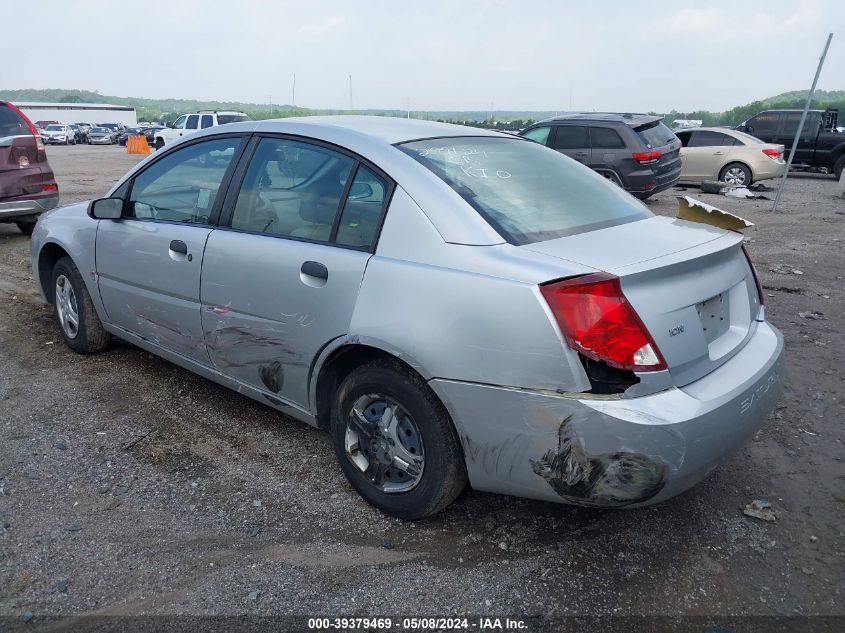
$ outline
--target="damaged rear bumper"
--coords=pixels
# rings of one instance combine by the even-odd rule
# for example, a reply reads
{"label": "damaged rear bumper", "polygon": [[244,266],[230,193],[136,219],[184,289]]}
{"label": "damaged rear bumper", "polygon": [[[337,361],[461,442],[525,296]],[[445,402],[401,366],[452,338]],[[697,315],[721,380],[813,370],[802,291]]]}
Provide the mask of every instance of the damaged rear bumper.
{"label": "damaged rear bumper", "polygon": [[461,439],[471,485],[477,490],[596,507],[619,507],[649,505],[677,495],[701,480],[725,457],[739,448],[773,411],[783,382],[783,340],[780,332],[763,321],[742,351],[710,374],[686,386],[638,398],[588,399],[579,394],[566,395],[437,379],[429,383],[450,411]]}

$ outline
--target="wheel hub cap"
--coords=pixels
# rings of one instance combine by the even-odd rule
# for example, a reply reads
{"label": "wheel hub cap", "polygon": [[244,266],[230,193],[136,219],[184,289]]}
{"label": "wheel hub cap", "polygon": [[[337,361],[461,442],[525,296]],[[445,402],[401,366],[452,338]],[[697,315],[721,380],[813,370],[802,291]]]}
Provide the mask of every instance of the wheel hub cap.
{"label": "wheel hub cap", "polygon": [[57,313],[61,327],[68,338],[73,339],[78,335],[79,322],[79,318],[77,302],[73,288],[67,278],[63,275],[59,275],[56,280],[55,294],[55,298]]}
{"label": "wheel hub cap", "polygon": [[347,456],[354,466],[365,475],[372,485],[382,492],[391,493],[407,492],[416,486],[422,476],[425,461],[421,435],[414,421],[399,403],[381,394],[368,394],[357,398],[349,412],[345,437],[345,445]]}

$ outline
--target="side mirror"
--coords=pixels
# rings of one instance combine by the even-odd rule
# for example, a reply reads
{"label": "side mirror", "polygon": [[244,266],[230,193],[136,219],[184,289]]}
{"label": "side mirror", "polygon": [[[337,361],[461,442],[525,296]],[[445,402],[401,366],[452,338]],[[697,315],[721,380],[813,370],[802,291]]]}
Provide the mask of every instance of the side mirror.
{"label": "side mirror", "polygon": [[174,122],[172,121],[168,122],[166,122],[165,127],[170,128],[174,128]]}
{"label": "side mirror", "polygon": [[123,200],[119,198],[103,198],[92,201],[89,205],[88,210],[88,215],[95,219],[107,219],[116,220],[122,218]]}
{"label": "side mirror", "polygon": [[373,190],[370,184],[364,182],[360,182],[354,184],[351,188],[349,194],[349,198],[353,200],[359,200],[369,198],[374,194]]}

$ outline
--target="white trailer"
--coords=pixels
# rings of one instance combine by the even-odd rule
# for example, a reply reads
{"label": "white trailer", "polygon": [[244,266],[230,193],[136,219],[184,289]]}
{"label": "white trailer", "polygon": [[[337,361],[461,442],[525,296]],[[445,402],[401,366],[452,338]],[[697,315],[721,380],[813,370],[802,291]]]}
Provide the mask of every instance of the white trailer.
{"label": "white trailer", "polygon": [[120,123],[126,126],[134,126],[138,122],[134,107],[109,104],[75,103],[15,102],[15,105],[21,109],[31,121],[58,121],[63,124],[80,123]]}

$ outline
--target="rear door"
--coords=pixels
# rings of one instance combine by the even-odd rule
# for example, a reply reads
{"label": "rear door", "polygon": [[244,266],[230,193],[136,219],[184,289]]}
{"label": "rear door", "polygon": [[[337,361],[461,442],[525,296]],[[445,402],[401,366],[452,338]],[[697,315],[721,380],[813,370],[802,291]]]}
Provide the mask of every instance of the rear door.
{"label": "rear door", "polygon": [[685,147],[681,150],[684,156],[683,163],[684,179],[698,182],[706,180],[716,180],[722,167],[729,162],[733,146],[737,144],[736,139],[720,132],[705,130],[693,131]]}
{"label": "rear door", "polygon": [[630,158],[630,152],[626,152],[626,147],[622,138],[616,130],[611,127],[599,126],[593,126],[588,129],[591,146],[591,159],[590,166],[597,171],[606,175],[612,174],[620,185],[623,181],[619,174],[622,161]]}
{"label": "rear door", "polygon": [[227,201],[230,228],[213,231],[209,238],[203,263],[202,286],[202,323],[211,361],[222,372],[263,391],[272,402],[284,401],[308,409],[308,381],[311,364],[326,344],[347,332],[358,293],[390,192],[387,178],[373,167],[359,162],[357,158],[316,142],[269,136],[254,141],[254,151],[237,189],[234,185]]}
{"label": "rear door", "polygon": [[209,363],[202,332],[200,314],[200,273],[206,243],[222,204],[222,193],[244,141],[243,136],[229,136],[191,143],[161,157],[135,176],[125,200],[124,217],[117,221],[104,220],[99,223],[96,242],[96,257],[99,289],[110,323],[167,349],[205,364]]}
{"label": "rear door", "polygon": [[[808,112],[796,149],[793,162],[797,164],[812,164],[816,147],[816,140],[821,123],[821,112]],[[786,158],[791,150],[800,122],[802,112],[784,112],[781,121],[781,125],[775,142],[784,145]]]}
{"label": "rear door", "polygon": [[548,146],[588,166],[591,164],[591,150],[588,129],[587,125],[557,125],[553,127],[547,143]]}

